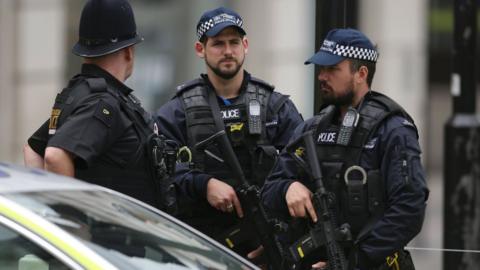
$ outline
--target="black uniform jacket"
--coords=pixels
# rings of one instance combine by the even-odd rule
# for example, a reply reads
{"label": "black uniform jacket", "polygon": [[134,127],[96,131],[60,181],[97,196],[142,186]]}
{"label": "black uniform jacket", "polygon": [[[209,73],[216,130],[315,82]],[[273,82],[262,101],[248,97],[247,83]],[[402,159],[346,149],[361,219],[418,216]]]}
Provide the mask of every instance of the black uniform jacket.
{"label": "black uniform jacket", "polygon": [[[75,176],[80,179],[102,185],[130,195],[153,205],[154,196],[149,177],[149,164],[147,156],[138,152],[143,150],[144,139],[139,133],[138,127],[143,126],[146,133],[151,132],[148,113],[133,119],[126,114],[120,103],[120,97],[133,107],[137,108],[140,113],[144,112],[138,100],[131,96],[132,90],[109,73],[96,65],[83,64],[81,74],[82,78],[104,78],[110,91],[93,91],[78,100],[69,116],[54,130],[47,120],[28,140],[28,144],[34,151],[43,156],[46,147],[58,147],[74,155]],[[143,118],[143,123],[137,124],[133,122]]]}

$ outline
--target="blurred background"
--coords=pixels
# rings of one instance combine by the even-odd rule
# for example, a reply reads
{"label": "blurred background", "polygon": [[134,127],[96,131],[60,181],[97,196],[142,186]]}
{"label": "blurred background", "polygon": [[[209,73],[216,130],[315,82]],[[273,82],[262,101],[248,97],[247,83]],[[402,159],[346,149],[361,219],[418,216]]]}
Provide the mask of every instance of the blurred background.
{"label": "blurred background", "polygon": [[[312,66],[304,66],[303,62],[316,51],[315,36],[318,8],[324,1],[259,0],[226,1],[218,0],[130,0],[136,16],[138,31],[146,40],[137,46],[134,74],[127,82],[135,91],[146,109],[153,111],[174,95],[175,86],[196,77],[204,71],[204,63],[194,55],[195,25],[204,10],[222,6],[233,8],[241,14],[250,44],[246,67],[249,72],[275,85],[278,91],[289,95],[305,118],[314,115],[314,70]],[[364,32],[378,45],[380,56],[372,89],[388,94],[407,109],[416,121],[423,150],[423,163],[427,171],[431,195],[423,231],[409,246],[442,248],[443,186],[442,182],[444,126],[452,111],[450,90],[451,56],[453,37],[453,0],[406,0],[402,1],[362,0],[349,7],[348,12],[357,28]],[[65,86],[69,78],[80,70],[81,59],[69,52],[77,39],[78,24],[84,0],[0,0],[0,160],[22,164],[22,148],[29,136],[48,118],[55,95]],[[441,269],[442,252],[412,250],[418,269]]]}

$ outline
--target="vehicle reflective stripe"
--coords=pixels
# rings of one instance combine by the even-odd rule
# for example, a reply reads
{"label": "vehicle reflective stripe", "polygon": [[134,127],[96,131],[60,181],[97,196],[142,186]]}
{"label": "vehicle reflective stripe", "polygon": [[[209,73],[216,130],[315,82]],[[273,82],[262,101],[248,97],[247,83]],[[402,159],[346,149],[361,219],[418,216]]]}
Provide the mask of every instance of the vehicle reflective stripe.
{"label": "vehicle reflective stripe", "polygon": [[22,225],[29,230],[35,233],[62,251],[83,267],[90,270],[117,269],[113,265],[84,245],[74,237],[65,232],[55,225],[47,221],[31,211],[16,203],[0,196],[0,214]]}
{"label": "vehicle reflective stripe", "polygon": [[22,236],[29,241],[38,245],[38,247],[46,252],[49,252],[60,261],[73,270],[82,270],[85,268],[82,266],[67,255],[62,251],[50,243],[33,232],[27,229],[18,223],[12,220],[1,214],[0,215],[0,226],[3,225],[17,233]]}

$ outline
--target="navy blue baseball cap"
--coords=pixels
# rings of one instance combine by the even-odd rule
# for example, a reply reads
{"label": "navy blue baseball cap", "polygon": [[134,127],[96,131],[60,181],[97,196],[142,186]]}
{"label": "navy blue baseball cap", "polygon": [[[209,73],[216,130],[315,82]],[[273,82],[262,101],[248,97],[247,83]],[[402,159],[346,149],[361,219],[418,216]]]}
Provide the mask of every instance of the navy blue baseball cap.
{"label": "navy blue baseball cap", "polygon": [[349,29],[334,29],[328,32],[319,51],[303,64],[307,65],[312,63],[317,65],[328,66],[334,65],[348,58],[351,59],[356,59],[376,62],[379,55],[375,47],[367,37],[361,32],[357,30],[348,28]]}
{"label": "navy blue baseball cap", "polygon": [[197,36],[199,40],[204,36],[211,37],[215,36],[227,27],[233,26],[237,28],[242,35],[246,35],[246,31],[242,28],[243,24],[243,21],[239,14],[232,10],[228,9],[224,7],[220,7],[215,9],[207,11],[202,15],[197,25]]}
{"label": "navy blue baseball cap", "polygon": [[127,0],[89,0],[85,5],[82,11],[79,28],[79,39],[71,51],[78,56],[87,57],[97,57],[109,54],[140,42],[144,39],[138,35],[136,29],[136,25],[132,8]]}

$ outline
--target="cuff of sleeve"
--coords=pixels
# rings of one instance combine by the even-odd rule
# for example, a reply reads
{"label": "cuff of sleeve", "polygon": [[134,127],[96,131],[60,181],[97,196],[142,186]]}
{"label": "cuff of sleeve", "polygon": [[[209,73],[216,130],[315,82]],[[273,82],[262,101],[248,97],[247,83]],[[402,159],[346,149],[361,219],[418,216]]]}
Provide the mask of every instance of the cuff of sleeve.
{"label": "cuff of sleeve", "polygon": [[281,188],[282,192],[282,198],[285,198],[286,196],[286,194],[290,185],[294,182],[296,181],[292,180],[284,180],[283,187]]}
{"label": "cuff of sleeve", "polygon": [[46,150],[47,143],[43,141],[34,139],[35,138],[29,138],[27,142],[28,142],[28,144],[32,150],[42,157],[44,157],[45,153],[45,148]]}
{"label": "cuff of sleeve", "polygon": [[284,180],[282,184],[282,187],[279,189],[282,193],[282,195],[279,202],[281,212],[284,213],[289,214],[289,212],[286,200],[286,194],[288,190],[288,189],[293,182],[296,182],[293,180]]}
{"label": "cuff of sleeve", "polygon": [[89,156],[86,151],[81,151],[82,147],[81,147],[77,146],[77,147],[69,145],[65,145],[58,143],[54,140],[55,136],[49,142],[46,147],[54,147],[62,149],[68,152],[74,156],[74,159],[75,167],[81,169],[86,169],[92,165],[92,159],[87,157]]}
{"label": "cuff of sleeve", "polygon": [[207,174],[199,174],[194,177],[195,189],[198,196],[202,198],[206,198],[207,189],[207,185],[210,178],[212,178],[212,176]]}

